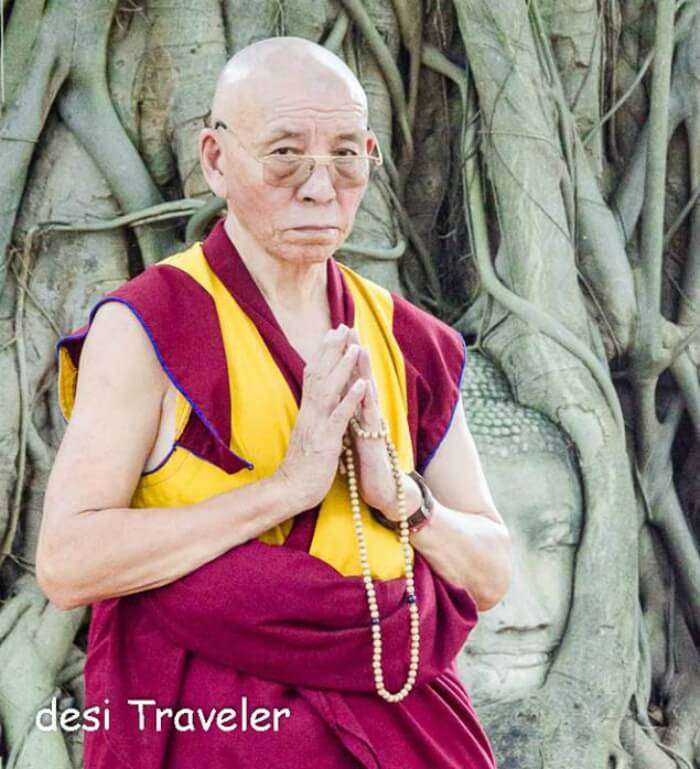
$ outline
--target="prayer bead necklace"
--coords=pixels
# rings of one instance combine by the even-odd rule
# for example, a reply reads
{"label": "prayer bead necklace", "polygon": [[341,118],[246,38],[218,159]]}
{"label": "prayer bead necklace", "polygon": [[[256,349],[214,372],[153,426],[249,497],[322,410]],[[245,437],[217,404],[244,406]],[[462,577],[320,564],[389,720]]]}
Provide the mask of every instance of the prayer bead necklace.
{"label": "prayer bead necklace", "polygon": [[362,428],[357,418],[353,416],[350,420],[351,428],[357,436],[363,439],[383,439],[386,445],[396,486],[400,525],[399,532],[406,565],[406,587],[409,605],[411,646],[409,670],[406,682],[400,691],[393,693],[385,689],[382,668],[382,645],[380,621],[376,596],[367,555],[366,543],[362,523],[357,478],[351,437],[348,430],[343,437],[343,458],[340,465],[340,472],[347,475],[350,500],[357,539],[364,583],[370,612],[373,643],[373,668],[375,684],[378,694],[388,702],[396,703],[404,699],[414,686],[417,675],[420,643],[419,612],[415,593],[404,488],[397,452],[389,436],[385,419],[381,419],[381,429],[377,431],[367,431]]}

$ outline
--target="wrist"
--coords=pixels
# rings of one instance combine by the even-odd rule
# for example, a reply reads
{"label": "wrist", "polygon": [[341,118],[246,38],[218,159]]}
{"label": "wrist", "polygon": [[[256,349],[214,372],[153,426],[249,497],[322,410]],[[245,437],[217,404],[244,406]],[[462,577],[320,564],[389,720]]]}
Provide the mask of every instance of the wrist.
{"label": "wrist", "polygon": [[[406,504],[406,513],[409,518],[419,509],[422,503],[422,494],[417,482],[406,473],[402,471],[402,483],[404,491],[404,496]],[[377,508],[385,517],[397,523],[400,519],[398,504],[398,494],[394,486],[394,493],[392,498],[382,506]]]}
{"label": "wrist", "polygon": [[314,503],[302,485],[295,483],[281,465],[273,474],[264,479],[271,487],[278,503],[276,507],[280,512],[280,522],[312,507]]}
{"label": "wrist", "polygon": [[[408,475],[410,480],[415,482],[420,496],[420,502],[412,514],[407,503],[406,515],[409,534],[416,534],[429,524],[434,514],[436,501],[424,479],[417,471],[411,471]],[[396,532],[400,531],[400,516],[397,520],[390,518],[377,508],[371,508],[374,516],[382,525]]]}

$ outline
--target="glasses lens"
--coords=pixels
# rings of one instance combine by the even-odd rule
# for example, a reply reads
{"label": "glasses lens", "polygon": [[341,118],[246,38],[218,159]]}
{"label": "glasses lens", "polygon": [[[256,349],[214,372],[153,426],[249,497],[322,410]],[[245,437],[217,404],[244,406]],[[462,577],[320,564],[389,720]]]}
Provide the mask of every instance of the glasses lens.
{"label": "glasses lens", "polygon": [[344,156],[339,156],[334,158],[334,164],[338,177],[338,181],[346,186],[359,186],[363,184],[368,180],[370,171],[370,161],[367,157]]}
{"label": "glasses lens", "polygon": [[291,156],[271,155],[264,158],[264,181],[272,186],[287,187],[294,187],[303,184],[311,174],[314,163],[313,159],[301,156]]}
{"label": "glasses lens", "polygon": [[[312,157],[302,156],[293,156],[271,155],[264,158],[264,181],[272,186],[285,187],[295,187],[304,184],[312,174],[315,162]],[[335,156],[332,161],[335,169],[335,178],[334,183],[339,187],[349,187],[360,186],[367,182],[370,177],[370,169],[374,164],[369,158],[353,156]]]}

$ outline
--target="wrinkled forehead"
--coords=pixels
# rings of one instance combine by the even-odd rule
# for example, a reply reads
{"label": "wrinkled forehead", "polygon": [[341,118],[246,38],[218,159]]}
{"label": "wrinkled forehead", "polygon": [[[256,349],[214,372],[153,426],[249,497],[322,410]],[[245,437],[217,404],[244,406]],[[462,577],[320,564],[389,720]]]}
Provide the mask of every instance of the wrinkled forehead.
{"label": "wrinkled forehead", "polygon": [[361,144],[366,136],[366,119],[363,109],[358,106],[331,108],[320,108],[309,105],[287,105],[289,106],[259,110],[259,121],[255,133],[255,138],[258,143],[272,143],[284,139],[301,142],[307,142],[318,137],[333,141],[349,141]]}

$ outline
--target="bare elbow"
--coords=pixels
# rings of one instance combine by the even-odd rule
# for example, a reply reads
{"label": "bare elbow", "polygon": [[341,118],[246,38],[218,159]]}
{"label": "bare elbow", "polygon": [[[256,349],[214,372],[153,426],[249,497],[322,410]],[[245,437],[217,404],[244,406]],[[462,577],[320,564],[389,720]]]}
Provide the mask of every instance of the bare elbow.
{"label": "bare elbow", "polygon": [[63,611],[70,611],[87,606],[86,603],[73,600],[61,593],[48,596],[47,597],[50,603],[55,607]]}
{"label": "bare elbow", "polygon": [[55,572],[46,564],[46,560],[37,557],[36,568],[36,576],[39,586],[50,603],[57,608],[66,611],[72,610],[85,604],[79,601],[65,581],[55,576]]}
{"label": "bare elbow", "polygon": [[77,605],[66,588],[47,575],[45,565],[40,567],[38,559],[37,564],[36,575],[39,586],[46,597],[52,605],[59,609],[66,611],[77,608]]}
{"label": "bare elbow", "polygon": [[36,581],[46,597],[52,605],[62,610],[67,611],[82,607],[87,603],[80,599],[68,577],[70,571],[65,569],[65,564],[59,559],[47,552],[45,539],[39,544],[44,545],[37,548],[36,561]]}
{"label": "bare elbow", "polygon": [[496,591],[491,589],[491,590],[481,592],[474,598],[479,612],[485,612],[497,606],[503,599],[507,591]]}

